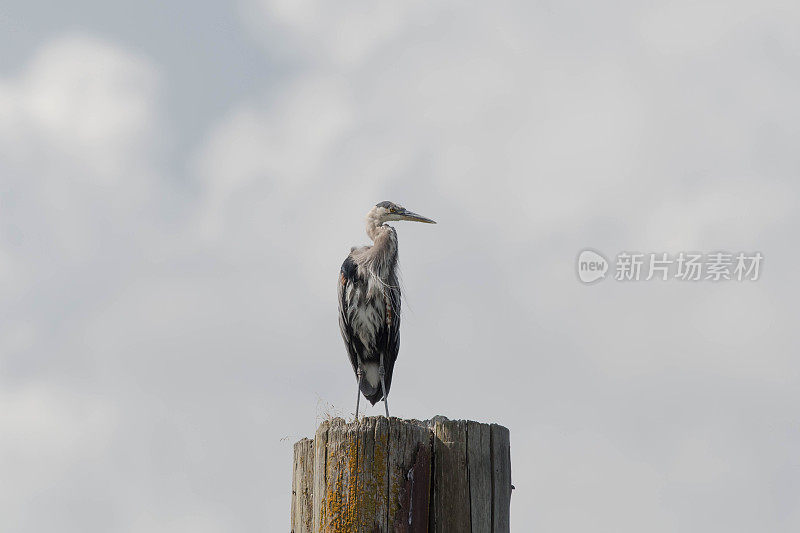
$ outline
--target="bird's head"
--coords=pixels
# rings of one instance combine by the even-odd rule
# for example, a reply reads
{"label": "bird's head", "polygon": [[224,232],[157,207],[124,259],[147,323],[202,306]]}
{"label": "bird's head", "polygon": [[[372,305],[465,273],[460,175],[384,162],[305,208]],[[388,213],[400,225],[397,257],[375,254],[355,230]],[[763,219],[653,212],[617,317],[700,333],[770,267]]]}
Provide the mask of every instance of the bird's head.
{"label": "bird's head", "polygon": [[377,204],[369,213],[368,218],[375,221],[377,226],[386,222],[393,221],[397,221],[406,220],[433,224],[437,223],[433,220],[412,212],[403,207],[388,201],[384,201]]}

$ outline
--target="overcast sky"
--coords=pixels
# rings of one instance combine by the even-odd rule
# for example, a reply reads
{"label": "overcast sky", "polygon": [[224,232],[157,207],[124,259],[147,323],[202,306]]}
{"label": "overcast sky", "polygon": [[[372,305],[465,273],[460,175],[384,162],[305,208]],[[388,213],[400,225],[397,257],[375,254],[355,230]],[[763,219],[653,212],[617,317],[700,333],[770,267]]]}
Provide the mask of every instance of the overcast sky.
{"label": "overcast sky", "polygon": [[[339,266],[352,245],[367,244],[363,216],[377,202],[390,199],[439,222],[436,226],[397,222],[405,294],[402,341],[389,404],[396,416],[423,419],[436,415],[501,423],[512,431],[513,530],[548,532],[799,531],[800,527],[800,344],[797,333],[800,142],[800,10],[793,2],[683,2],[644,6],[637,2],[342,2],[246,0],[213,6],[208,2],[10,1],[0,9],[0,529],[10,532],[255,532],[288,530],[292,442],[312,434],[326,412],[349,416],[354,409],[355,381],[338,331],[335,287]],[[587,246],[613,259],[618,252],[759,251],[765,256],[758,282],[605,281],[583,286],[576,275],[576,256]]]}

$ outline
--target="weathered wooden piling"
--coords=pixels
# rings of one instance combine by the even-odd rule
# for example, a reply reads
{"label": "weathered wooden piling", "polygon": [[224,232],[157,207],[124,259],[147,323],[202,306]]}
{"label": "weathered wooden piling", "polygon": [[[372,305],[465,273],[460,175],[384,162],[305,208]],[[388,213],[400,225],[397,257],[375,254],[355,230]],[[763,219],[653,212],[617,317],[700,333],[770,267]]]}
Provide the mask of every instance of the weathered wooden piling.
{"label": "weathered wooden piling", "polygon": [[339,418],[323,422],[318,428],[314,439],[303,439],[295,443],[291,506],[291,532],[296,533],[343,532],[509,532],[511,477],[509,431],[503,426],[435,417],[428,421],[405,420],[381,417],[367,417],[350,424]]}

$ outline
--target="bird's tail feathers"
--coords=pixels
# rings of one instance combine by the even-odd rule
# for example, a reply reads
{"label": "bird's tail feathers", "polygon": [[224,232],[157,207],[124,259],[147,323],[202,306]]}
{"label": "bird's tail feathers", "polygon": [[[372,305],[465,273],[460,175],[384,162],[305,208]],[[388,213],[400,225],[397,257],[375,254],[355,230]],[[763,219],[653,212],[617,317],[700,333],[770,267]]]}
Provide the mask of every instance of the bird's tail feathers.
{"label": "bird's tail feathers", "polygon": [[[379,373],[379,367],[378,363],[364,363],[364,375],[361,381],[360,389],[362,393],[371,403],[373,405],[378,402],[383,398]],[[390,382],[385,376],[387,391],[387,396]]]}

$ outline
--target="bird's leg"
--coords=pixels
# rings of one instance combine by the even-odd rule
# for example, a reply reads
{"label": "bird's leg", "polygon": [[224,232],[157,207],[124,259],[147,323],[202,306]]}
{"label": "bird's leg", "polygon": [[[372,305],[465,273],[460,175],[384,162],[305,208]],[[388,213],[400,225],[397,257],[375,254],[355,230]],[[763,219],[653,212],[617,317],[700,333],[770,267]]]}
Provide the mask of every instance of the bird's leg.
{"label": "bird's leg", "polygon": [[379,369],[379,375],[381,383],[382,390],[385,409],[387,421],[389,419],[388,402],[385,384],[383,360],[383,355],[381,358]]}
{"label": "bird's leg", "polygon": [[357,422],[358,420],[359,404],[361,395],[360,386],[363,376],[363,371],[360,364],[356,372],[358,381],[357,392],[357,401],[356,405],[355,418]]}

